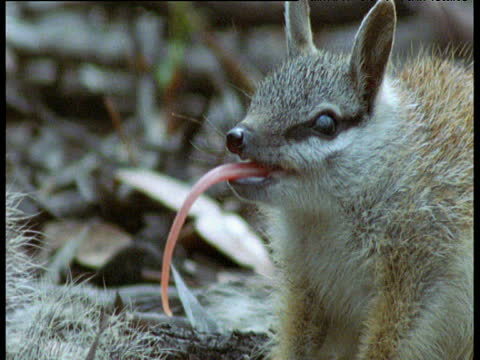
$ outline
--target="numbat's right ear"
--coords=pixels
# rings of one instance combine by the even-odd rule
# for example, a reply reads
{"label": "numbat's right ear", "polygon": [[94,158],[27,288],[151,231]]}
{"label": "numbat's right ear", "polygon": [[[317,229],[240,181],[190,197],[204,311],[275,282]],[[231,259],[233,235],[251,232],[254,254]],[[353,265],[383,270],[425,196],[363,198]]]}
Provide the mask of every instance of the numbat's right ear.
{"label": "numbat's right ear", "polygon": [[293,57],[303,52],[315,52],[315,47],[312,38],[312,34],[309,15],[310,11],[308,0],[300,0],[296,1],[285,1],[285,17],[286,29],[287,51],[289,57]]}
{"label": "numbat's right ear", "polygon": [[352,77],[362,97],[366,102],[369,111],[371,110],[376,96],[381,85],[388,62],[392,48],[396,24],[396,19],[395,6],[393,0],[379,0],[366,16],[363,21],[356,35],[350,62],[350,69]]}

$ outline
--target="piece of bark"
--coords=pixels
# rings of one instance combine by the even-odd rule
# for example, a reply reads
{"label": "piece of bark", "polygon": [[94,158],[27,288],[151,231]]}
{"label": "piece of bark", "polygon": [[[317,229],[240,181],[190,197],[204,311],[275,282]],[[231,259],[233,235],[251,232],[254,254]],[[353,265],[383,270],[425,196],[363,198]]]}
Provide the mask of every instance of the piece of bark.
{"label": "piece of bark", "polygon": [[213,359],[232,360],[236,360],[255,359],[260,360],[265,358],[264,350],[266,349],[268,338],[267,334],[259,334],[251,332],[246,333],[235,331],[229,334],[204,334],[173,325],[165,324],[149,330],[159,338],[159,349],[171,349],[164,359],[169,360],[209,360]]}

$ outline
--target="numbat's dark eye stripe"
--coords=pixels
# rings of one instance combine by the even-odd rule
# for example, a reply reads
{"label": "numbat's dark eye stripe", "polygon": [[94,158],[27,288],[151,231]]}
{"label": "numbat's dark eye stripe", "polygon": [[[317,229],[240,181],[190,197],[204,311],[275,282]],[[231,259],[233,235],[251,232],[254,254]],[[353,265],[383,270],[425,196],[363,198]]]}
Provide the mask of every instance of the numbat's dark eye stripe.
{"label": "numbat's dark eye stripe", "polygon": [[301,141],[308,138],[312,136],[316,136],[328,140],[333,139],[337,135],[340,130],[342,124],[336,120],[334,116],[324,112],[305,122],[292,126],[284,134],[285,138],[290,140]]}
{"label": "numbat's dark eye stripe", "polygon": [[337,113],[328,110],[322,112],[305,122],[292,126],[284,133],[284,137],[289,140],[301,141],[313,136],[319,137],[325,140],[332,140],[342,132],[352,127],[359,126],[364,118],[364,113],[361,112],[354,115],[344,116],[340,117]]}

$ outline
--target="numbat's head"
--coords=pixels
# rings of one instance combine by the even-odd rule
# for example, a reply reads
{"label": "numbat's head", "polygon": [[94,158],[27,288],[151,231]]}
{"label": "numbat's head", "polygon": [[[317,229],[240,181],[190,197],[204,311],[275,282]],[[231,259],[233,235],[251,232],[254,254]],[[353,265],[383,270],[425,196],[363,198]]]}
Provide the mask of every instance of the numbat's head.
{"label": "numbat's head", "polygon": [[396,131],[398,100],[391,82],[386,75],[394,37],[396,17],[393,1],[379,0],[364,19],[356,35],[351,54],[344,55],[327,53],[317,49],[313,43],[309,17],[308,1],[288,2],[285,10],[288,60],[260,83],[245,119],[227,133],[227,148],[245,160],[250,160],[272,170],[268,176],[261,178],[248,178],[230,182],[235,192],[242,198],[276,206],[304,209],[309,206],[328,208],[335,199],[354,196],[365,190],[365,184],[376,178],[380,167],[385,167],[384,163],[390,135]]}

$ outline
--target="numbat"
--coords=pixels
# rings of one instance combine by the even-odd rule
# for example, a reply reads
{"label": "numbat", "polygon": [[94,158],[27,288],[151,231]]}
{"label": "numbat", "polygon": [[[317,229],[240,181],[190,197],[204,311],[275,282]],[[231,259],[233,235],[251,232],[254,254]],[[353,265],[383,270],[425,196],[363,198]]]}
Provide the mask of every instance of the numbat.
{"label": "numbat", "polygon": [[285,3],[288,60],[260,84],[245,118],[227,134],[227,148],[247,161],[214,169],[197,185],[198,189],[227,179],[238,197],[256,203],[269,219],[271,245],[279,271],[278,323],[276,343],[271,358],[276,360],[347,359],[376,360],[473,359],[473,76],[471,67],[424,54],[408,61],[400,68],[388,68],[396,24],[394,1],[379,0],[363,20],[349,56],[330,54],[316,48],[312,40],[308,0]]}
{"label": "numbat", "polygon": [[389,71],[389,60],[395,33],[396,15],[393,1],[379,0],[361,23],[350,56],[330,54],[316,48],[312,40],[308,1],[285,2],[286,31],[288,60],[260,84],[245,118],[227,134],[227,145],[230,151],[269,171],[268,176],[230,180],[231,187],[242,198],[257,203],[270,219],[273,256],[281,272],[281,294],[278,305],[279,327],[274,359],[449,359],[473,359],[473,235],[472,228],[473,174],[473,79],[471,67],[463,67],[448,60],[422,56],[408,61],[400,68]]}

